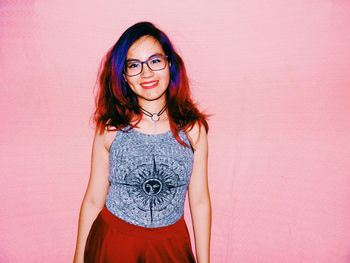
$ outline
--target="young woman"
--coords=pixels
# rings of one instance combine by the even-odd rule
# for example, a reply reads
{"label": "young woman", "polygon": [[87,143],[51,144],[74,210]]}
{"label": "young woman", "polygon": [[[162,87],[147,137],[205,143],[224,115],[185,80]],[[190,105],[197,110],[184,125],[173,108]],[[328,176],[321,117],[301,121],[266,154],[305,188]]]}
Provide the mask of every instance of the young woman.
{"label": "young woman", "polygon": [[187,189],[194,233],[197,263],[210,263],[211,207],[207,175],[208,151],[207,133],[208,129],[207,119],[209,115],[200,112],[192,100],[187,75],[183,61],[177,53],[166,34],[149,22],[140,22],[127,29],[107,54],[101,69],[99,79],[99,91],[96,98],[96,110],[94,114],[96,129],[93,143],[90,180],[81,206],[77,241],[74,262],[152,262],[196,262],[191,246],[189,233],[184,218],[184,205]]}

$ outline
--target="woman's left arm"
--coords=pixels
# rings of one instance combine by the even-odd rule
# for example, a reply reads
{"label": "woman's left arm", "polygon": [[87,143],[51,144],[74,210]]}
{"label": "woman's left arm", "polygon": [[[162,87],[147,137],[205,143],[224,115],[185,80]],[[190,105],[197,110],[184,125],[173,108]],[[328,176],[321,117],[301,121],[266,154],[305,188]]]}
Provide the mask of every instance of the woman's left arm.
{"label": "woman's left arm", "polygon": [[191,138],[197,138],[197,142],[195,148],[193,169],[190,181],[188,193],[190,209],[195,240],[196,254],[198,263],[210,263],[210,250],[211,228],[211,204],[208,186],[208,177],[207,173],[208,167],[208,144],[206,131],[203,125],[199,131],[197,123],[192,130],[192,132],[189,132]]}

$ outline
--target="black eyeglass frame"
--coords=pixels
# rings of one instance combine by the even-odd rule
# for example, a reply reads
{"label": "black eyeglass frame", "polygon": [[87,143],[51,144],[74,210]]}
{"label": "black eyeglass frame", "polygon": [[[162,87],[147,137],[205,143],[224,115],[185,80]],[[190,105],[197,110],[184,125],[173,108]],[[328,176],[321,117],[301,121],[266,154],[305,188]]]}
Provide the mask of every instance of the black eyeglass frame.
{"label": "black eyeglass frame", "polygon": [[[148,62],[152,59],[154,59],[155,56],[151,56],[153,57],[151,57],[144,61],[136,60],[138,59],[133,60],[133,61],[141,63],[141,69],[140,73],[132,75],[128,75],[126,71],[126,67],[127,65],[126,63],[123,69],[123,71],[127,76],[131,77],[136,76],[141,74],[143,70],[143,65],[146,64],[150,70],[155,71],[159,71],[165,69],[166,65],[166,62],[163,68],[161,69],[154,70],[149,66]],[[161,56],[165,58],[166,59],[168,59],[168,55],[158,54],[156,56]]]}

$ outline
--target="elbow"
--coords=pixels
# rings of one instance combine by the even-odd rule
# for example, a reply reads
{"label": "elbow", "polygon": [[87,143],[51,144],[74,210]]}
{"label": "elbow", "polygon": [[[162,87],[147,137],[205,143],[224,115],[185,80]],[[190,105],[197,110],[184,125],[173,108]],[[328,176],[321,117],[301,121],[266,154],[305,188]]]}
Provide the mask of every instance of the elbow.
{"label": "elbow", "polygon": [[105,200],[101,200],[92,198],[85,197],[87,198],[84,198],[83,202],[83,206],[93,207],[94,208],[100,210],[102,210],[105,204]]}
{"label": "elbow", "polygon": [[209,207],[211,210],[211,202],[210,197],[209,195],[205,195],[201,197],[194,200],[192,198],[192,200],[190,199],[189,201],[191,209],[199,207]]}

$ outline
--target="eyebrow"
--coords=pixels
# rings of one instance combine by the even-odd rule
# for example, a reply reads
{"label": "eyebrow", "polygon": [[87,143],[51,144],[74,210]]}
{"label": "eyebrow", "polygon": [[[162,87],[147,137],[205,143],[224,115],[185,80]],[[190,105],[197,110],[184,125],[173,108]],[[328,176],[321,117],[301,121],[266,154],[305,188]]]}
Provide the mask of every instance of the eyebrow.
{"label": "eyebrow", "polygon": [[[155,56],[163,55],[163,56],[165,55],[160,53],[156,53],[154,54],[149,57],[148,58],[147,60]],[[126,62],[133,61],[140,61],[142,60],[131,58],[129,59],[127,59]]]}

